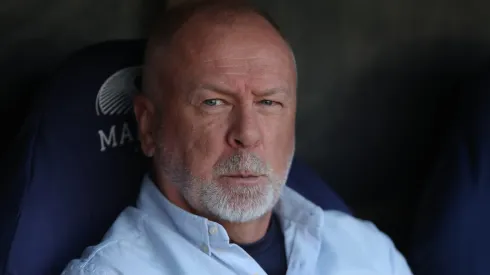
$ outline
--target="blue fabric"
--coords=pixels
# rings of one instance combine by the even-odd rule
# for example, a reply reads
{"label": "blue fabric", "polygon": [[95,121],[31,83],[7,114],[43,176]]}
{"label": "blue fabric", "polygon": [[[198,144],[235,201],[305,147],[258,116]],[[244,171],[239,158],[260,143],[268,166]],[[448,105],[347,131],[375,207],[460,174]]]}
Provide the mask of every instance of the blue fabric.
{"label": "blue fabric", "polygon": [[347,213],[351,213],[350,209],[346,206],[344,201],[333,191],[329,185],[324,182],[316,172],[298,158],[294,158],[289,175],[287,185],[299,193],[325,210],[332,209],[339,210]]}
{"label": "blue fabric", "polygon": [[447,275],[486,275],[490,273],[490,264],[488,250],[490,246],[490,73],[483,81],[479,81],[474,85],[468,86],[461,94],[451,129],[448,133],[448,140],[444,143],[437,163],[429,179],[428,187],[421,202],[420,209],[415,226],[412,248],[408,257],[415,274],[422,275],[442,274]]}
{"label": "blue fabric", "polygon": [[[238,245],[232,243],[224,227],[219,224],[181,209],[166,199],[149,177],[145,177],[136,207],[128,207],[115,222],[101,243],[86,250],[82,258],[71,261],[62,275],[115,274],[133,275],[214,274],[230,275],[241,274],[267,275],[258,263]],[[389,238],[378,230],[371,223],[358,220],[347,214],[335,210],[325,211],[306,199],[290,188],[285,187],[274,210],[279,220],[284,236],[286,253],[288,261],[287,275],[324,275],[350,275],[354,274],[371,275],[412,275],[403,256],[398,252]]]}
{"label": "blue fabric", "polygon": [[[137,41],[105,43],[85,49],[70,58],[59,70],[36,101],[34,107],[3,166],[2,180],[10,186],[4,198],[0,199],[1,206],[0,237],[0,274],[58,274],[70,259],[78,254],[87,244],[98,242],[114,219],[127,204],[136,199],[141,178],[146,169],[146,160],[134,150],[139,147],[133,136],[133,142],[129,137],[121,138],[125,122],[134,135],[135,121],[131,112],[121,115],[97,115],[96,100],[99,89],[106,79],[120,69],[140,64],[143,44]],[[100,133],[109,136],[109,145],[102,143]],[[113,128],[116,146],[112,141],[111,132]]]}
{"label": "blue fabric", "polygon": [[[23,129],[12,146],[1,171],[2,181],[10,187],[0,200],[0,274],[29,275],[59,274],[69,260],[78,256],[85,247],[99,242],[106,231],[124,207],[134,202],[139,192],[141,179],[147,168],[148,160],[138,152],[139,145],[136,139],[136,124],[132,113],[125,104],[129,98],[126,89],[134,89],[134,83],[117,77],[125,74],[130,69],[141,64],[145,41],[112,41],[83,49],[68,59],[40,93]],[[325,209],[336,209],[348,211],[345,205],[323,181],[298,160],[294,160],[291,176],[288,184]],[[115,91],[118,97],[112,97],[107,94],[114,87],[123,88],[124,92]],[[111,85],[105,86],[109,78]]]}
{"label": "blue fabric", "polygon": [[287,260],[284,236],[277,215],[273,213],[269,227],[265,236],[260,240],[252,244],[240,245],[261,267],[267,275],[285,275],[287,271]]}

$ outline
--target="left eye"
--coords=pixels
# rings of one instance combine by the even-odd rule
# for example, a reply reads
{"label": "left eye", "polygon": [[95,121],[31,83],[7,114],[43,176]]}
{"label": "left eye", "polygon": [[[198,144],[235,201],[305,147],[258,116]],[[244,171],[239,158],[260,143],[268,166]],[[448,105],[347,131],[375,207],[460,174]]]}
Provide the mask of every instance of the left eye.
{"label": "left eye", "polygon": [[215,106],[222,105],[223,103],[223,101],[219,99],[208,99],[203,101],[204,104],[210,106]]}

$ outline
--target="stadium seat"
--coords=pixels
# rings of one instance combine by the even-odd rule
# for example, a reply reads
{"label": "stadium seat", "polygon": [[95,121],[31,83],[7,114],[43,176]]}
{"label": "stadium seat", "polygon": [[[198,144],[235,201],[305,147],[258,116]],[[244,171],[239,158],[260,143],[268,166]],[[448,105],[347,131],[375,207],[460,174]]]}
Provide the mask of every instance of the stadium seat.
{"label": "stadium seat", "polygon": [[488,256],[488,249],[490,245],[490,94],[490,73],[485,72],[484,76],[477,76],[478,80],[472,81],[462,92],[458,101],[458,107],[453,117],[449,118],[453,123],[446,136],[447,140],[442,143],[438,160],[429,178],[419,206],[409,253],[407,257],[415,275],[432,275],[436,274],[453,275],[485,275],[490,273],[490,262]]}

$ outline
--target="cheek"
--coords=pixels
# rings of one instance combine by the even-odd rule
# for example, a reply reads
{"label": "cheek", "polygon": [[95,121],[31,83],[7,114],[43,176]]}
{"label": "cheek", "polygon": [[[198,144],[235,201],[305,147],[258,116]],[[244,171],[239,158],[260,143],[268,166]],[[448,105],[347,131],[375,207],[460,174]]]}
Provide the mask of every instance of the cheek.
{"label": "cheek", "polygon": [[225,124],[220,122],[219,120],[213,120],[209,119],[205,120],[199,119],[194,119],[192,124],[183,127],[187,133],[179,136],[182,142],[184,156],[184,162],[193,176],[201,178],[211,178],[214,166],[221,156],[224,150],[225,144]]}
{"label": "cheek", "polygon": [[271,121],[266,128],[265,126],[264,137],[264,148],[266,152],[269,163],[272,167],[277,173],[281,173],[285,172],[294,151],[295,133],[294,124],[294,120],[288,120],[281,118],[279,122],[274,122],[275,127],[270,127]]}

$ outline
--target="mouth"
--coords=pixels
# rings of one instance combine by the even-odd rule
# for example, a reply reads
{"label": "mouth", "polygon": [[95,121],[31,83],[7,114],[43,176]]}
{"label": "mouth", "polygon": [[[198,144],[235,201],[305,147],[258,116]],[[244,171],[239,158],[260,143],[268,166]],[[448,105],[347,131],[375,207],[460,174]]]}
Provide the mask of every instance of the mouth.
{"label": "mouth", "polygon": [[223,177],[238,178],[255,178],[264,176],[266,175],[253,173],[245,172],[241,172],[239,173],[227,174],[223,175]]}
{"label": "mouth", "polygon": [[249,173],[235,173],[231,174],[227,174],[220,177],[227,182],[240,184],[238,183],[247,184],[252,184],[261,182],[265,175],[261,174]]}

